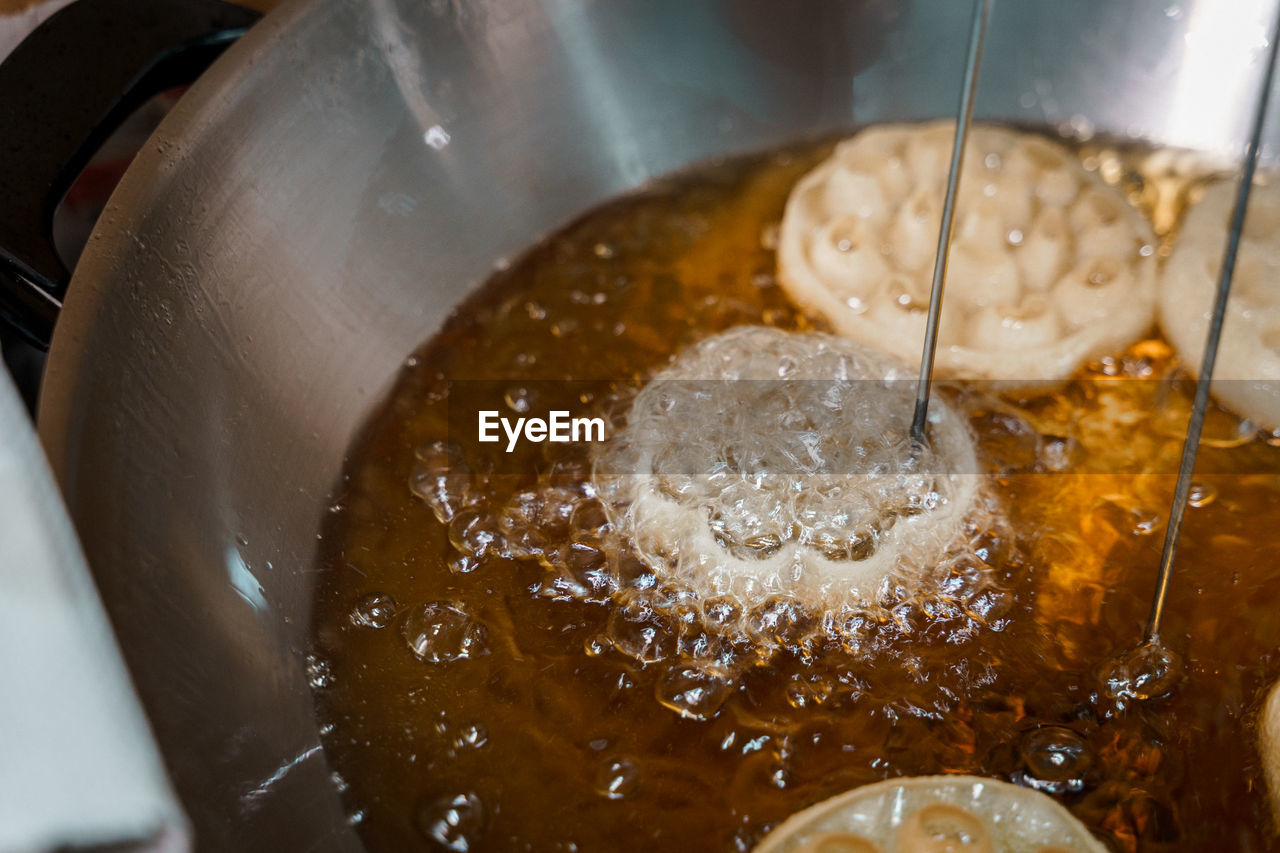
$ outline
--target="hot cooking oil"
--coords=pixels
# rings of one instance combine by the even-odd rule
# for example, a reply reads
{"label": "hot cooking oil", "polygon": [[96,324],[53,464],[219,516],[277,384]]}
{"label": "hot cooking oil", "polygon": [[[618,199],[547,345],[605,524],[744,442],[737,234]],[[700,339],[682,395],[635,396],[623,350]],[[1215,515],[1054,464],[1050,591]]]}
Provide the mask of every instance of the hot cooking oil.
{"label": "hot cooking oil", "polygon": [[[731,671],[692,666],[705,650],[676,606],[664,610],[662,580],[635,564],[612,586],[600,579],[597,532],[605,521],[590,485],[590,447],[525,443],[507,454],[479,459],[458,434],[457,412],[563,409],[610,416],[674,354],[711,334],[743,323],[812,330],[775,283],[774,237],[790,187],[831,148],[810,144],[699,168],[602,206],[494,274],[407,363],[392,394],[353,447],[322,536],[315,652],[332,673],[317,693],[327,752],[350,812],[370,850],[746,850],[787,815],[854,786],[898,775],[965,773],[1011,780],[1051,794],[1118,850],[1270,849],[1272,836],[1251,719],[1263,690],[1280,674],[1280,452],[1274,440],[1224,410],[1212,410],[1164,629],[1165,640],[1183,659],[1180,681],[1165,695],[1141,702],[1105,689],[1107,659],[1137,643],[1145,620],[1189,405],[1190,386],[1166,343],[1154,336],[1083,369],[1070,383],[1052,390],[970,385],[948,391],[968,419],[1004,519],[977,535],[985,581],[975,585],[960,568],[946,600],[913,600],[909,590],[867,614],[858,632],[837,634],[762,605],[760,649],[734,647]],[[1167,242],[1195,183],[1142,172],[1145,153],[1095,146],[1080,155],[1147,212]]]}

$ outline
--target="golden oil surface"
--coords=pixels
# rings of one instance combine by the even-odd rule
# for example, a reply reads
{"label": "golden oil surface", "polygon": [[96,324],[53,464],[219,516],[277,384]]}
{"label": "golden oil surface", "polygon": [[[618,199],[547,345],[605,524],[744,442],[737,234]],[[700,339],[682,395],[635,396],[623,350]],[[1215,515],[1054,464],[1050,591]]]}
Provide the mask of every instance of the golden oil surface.
{"label": "golden oil surface", "polygon": [[[448,405],[500,409],[501,400],[456,398],[500,383],[575,379],[571,393],[607,396],[652,374],[684,345],[745,322],[808,330],[775,282],[771,237],[792,184],[829,149],[808,144],[786,152],[701,168],[602,206],[494,276],[408,361],[390,398],[353,448],[322,537],[315,653],[329,672],[316,692],[327,751],[351,812],[370,850],[746,850],[786,815],[857,785],[899,775],[966,773],[1018,781],[1048,790],[1116,850],[1259,850],[1273,847],[1251,717],[1280,666],[1280,451],[1227,412],[1212,412],[1165,623],[1166,642],[1185,660],[1185,675],[1170,695],[1122,706],[1101,694],[1099,671],[1107,657],[1137,642],[1146,616],[1189,400],[1188,383],[1165,344],[1155,337],[1084,370],[1067,386],[1031,396],[961,388],[956,398],[971,421],[1017,540],[992,534],[986,546],[1003,594],[996,611],[937,621],[916,611],[864,650],[825,645],[776,655],[745,670],[710,720],[684,719],[658,702],[663,678],[681,654],[678,638],[656,638],[659,660],[643,662],[618,650],[615,604],[558,594],[538,561],[493,558],[461,565],[447,528],[408,488],[418,449],[449,435]],[[454,602],[483,633],[478,654],[432,663],[412,654],[400,629],[415,607]],[[1187,191],[1149,181],[1130,192],[1167,231]],[[1125,181],[1125,158],[1085,151],[1083,156]],[[521,477],[495,477],[485,488],[513,492]]]}

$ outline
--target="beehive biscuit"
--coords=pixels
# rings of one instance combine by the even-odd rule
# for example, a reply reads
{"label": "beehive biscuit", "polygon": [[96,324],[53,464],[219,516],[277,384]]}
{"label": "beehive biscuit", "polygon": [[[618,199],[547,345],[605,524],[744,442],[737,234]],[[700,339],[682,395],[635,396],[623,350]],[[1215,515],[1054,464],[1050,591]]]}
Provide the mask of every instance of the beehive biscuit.
{"label": "beehive biscuit", "polygon": [[970,776],[927,776],[888,780],[866,785],[821,802],[788,818],[754,848],[754,853],[835,853],[839,851],[876,851],[884,853],[1051,853],[1105,853],[1106,848],[1067,810],[1043,793],[1001,781]]}
{"label": "beehive biscuit", "polygon": [[1270,688],[1257,722],[1258,747],[1262,760],[1262,765],[1274,822],[1280,826],[1280,680]]}
{"label": "beehive biscuit", "polygon": [[936,570],[945,553],[959,542],[980,486],[973,441],[962,418],[937,396],[931,406],[930,447],[913,459],[907,451],[915,388],[907,370],[883,355],[840,337],[741,326],[708,339],[683,352],[635,397],[626,424],[595,463],[594,481],[612,524],[659,576],[708,597],[729,595],[747,603],[774,594],[785,595],[817,610],[835,610],[874,600],[881,584],[892,571],[912,578]]}
{"label": "beehive biscuit", "polygon": [[[935,366],[941,376],[1040,383],[1065,379],[1085,362],[1125,347],[1152,326],[1155,312],[1154,234],[1140,213],[1116,190],[1088,171],[1064,147],[1041,137],[990,126],[975,126],[968,139],[958,199]],[[830,157],[798,182],[788,199],[778,241],[778,276],[790,296],[806,310],[825,319],[838,333],[891,354],[911,367],[919,364],[952,144],[953,123],[873,126],[838,144]]]}
{"label": "beehive biscuit", "polygon": [[[1220,403],[1268,430],[1280,430],[1280,286],[1280,186],[1273,184],[1254,187],[1239,251],[1213,376],[1213,394]],[[1160,325],[1185,367],[1198,376],[1237,187],[1231,180],[1209,186],[1201,200],[1189,211],[1162,275],[1159,311]]]}

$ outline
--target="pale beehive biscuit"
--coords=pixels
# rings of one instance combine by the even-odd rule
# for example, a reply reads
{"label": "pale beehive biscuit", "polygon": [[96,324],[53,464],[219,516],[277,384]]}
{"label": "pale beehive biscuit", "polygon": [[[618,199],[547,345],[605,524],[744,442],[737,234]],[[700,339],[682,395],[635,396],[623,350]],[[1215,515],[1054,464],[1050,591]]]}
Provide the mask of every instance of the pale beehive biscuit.
{"label": "pale beehive biscuit", "polygon": [[754,853],[938,853],[942,851],[968,851],[982,853],[1105,853],[1106,848],[1068,811],[1044,793],[997,780],[970,776],[930,776],[888,780],[865,785],[812,806],[788,818],[754,848]]}
{"label": "pale beehive biscuit", "polygon": [[1257,722],[1258,744],[1273,820],[1280,825],[1280,680],[1270,688]]}
{"label": "pale beehive biscuit", "polygon": [[[968,379],[995,379],[1037,383],[1064,379],[1089,360],[1123,348],[1152,326],[1155,308],[1154,235],[1144,218],[1119,192],[1085,169],[1067,149],[1042,137],[989,126],[975,126],[968,139],[955,218],[936,361],[939,375]],[[919,365],[953,137],[952,122],[873,126],[838,144],[830,157],[798,182],[788,200],[778,239],[778,275],[783,286],[797,303],[827,321],[838,333],[883,350],[913,366]]]}
{"label": "pale beehive biscuit", "polygon": [[625,427],[596,460],[593,480],[613,526],[660,576],[707,597],[727,595],[748,602],[779,593],[818,610],[832,611],[873,601],[889,573],[916,577],[935,570],[948,550],[962,544],[965,522],[976,504],[980,481],[972,438],[962,418],[937,396],[931,405],[930,446],[913,460],[907,450],[914,390],[909,371],[882,354],[837,336],[741,326],[705,340],[687,350],[648,383],[633,402]]}
{"label": "pale beehive biscuit", "polygon": [[[1274,184],[1254,187],[1237,260],[1211,386],[1216,399],[1237,413],[1270,430],[1280,429],[1280,186]],[[1189,372],[1199,373],[1237,186],[1230,180],[1212,184],[1188,214],[1162,274],[1159,313],[1161,327]]]}

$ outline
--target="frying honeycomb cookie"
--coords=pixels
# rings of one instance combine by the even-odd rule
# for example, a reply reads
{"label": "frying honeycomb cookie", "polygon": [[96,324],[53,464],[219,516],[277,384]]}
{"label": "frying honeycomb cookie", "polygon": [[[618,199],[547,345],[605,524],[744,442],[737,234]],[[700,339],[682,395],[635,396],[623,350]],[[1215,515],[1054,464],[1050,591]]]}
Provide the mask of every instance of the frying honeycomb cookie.
{"label": "frying honeycomb cookie", "polygon": [[731,596],[747,604],[778,593],[816,610],[838,610],[873,601],[889,574],[917,578],[938,570],[949,550],[965,544],[965,524],[977,504],[980,483],[973,441],[965,421],[938,396],[931,404],[928,447],[912,457],[909,436],[915,389],[909,371],[882,354],[837,336],[742,326],[707,339],[683,352],[636,395],[625,424],[595,461],[593,479],[612,525],[659,577],[708,597]]}
{"label": "frying honeycomb cookie", "polygon": [[[1268,430],[1280,430],[1280,287],[1280,185],[1255,186],[1251,195],[1214,371],[1212,390],[1217,401]],[[1222,181],[1209,186],[1201,200],[1190,209],[1162,274],[1159,311],[1160,325],[1185,367],[1195,375],[1199,372],[1236,190],[1234,181]]]}
{"label": "frying honeycomb cookie", "polygon": [[926,776],[887,780],[863,786],[824,801],[788,818],[754,848],[754,853],[958,853],[1105,853],[1106,849],[1072,814],[1044,793],[998,780],[968,776]]}
{"label": "frying honeycomb cookie", "polygon": [[1257,722],[1258,744],[1273,820],[1280,825],[1280,681],[1276,681],[1269,690]]}
{"label": "frying honeycomb cookie", "polygon": [[[940,323],[936,368],[945,377],[1042,383],[1064,379],[1087,361],[1123,348],[1153,326],[1155,308],[1154,236],[1147,222],[1120,192],[1083,168],[1068,149],[1042,137],[991,126],[974,126],[966,145]],[[953,138],[952,121],[915,125],[875,125],[838,144],[830,157],[798,182],[788,199],[778,238],[778,276],[790,296],[806,310],[825,319],[840,334],[885,351],[913,366],[919,366]]]}

